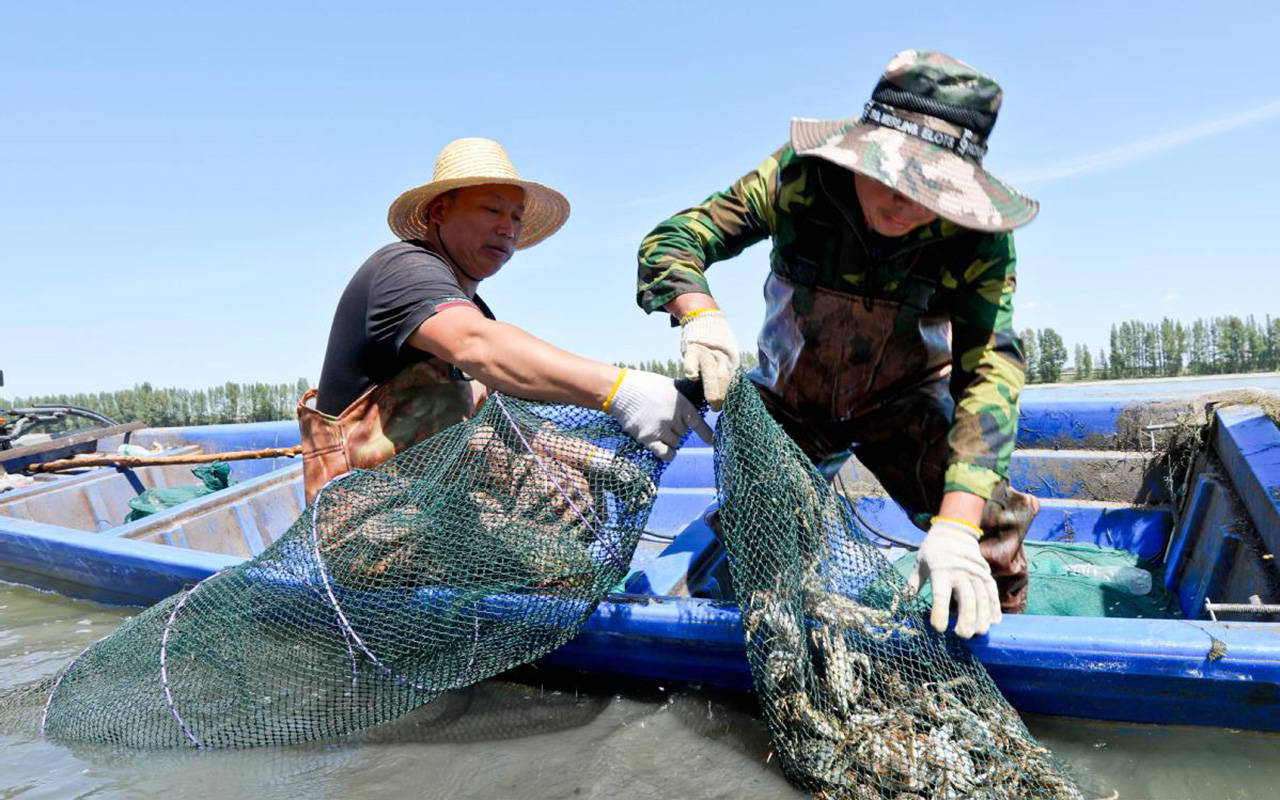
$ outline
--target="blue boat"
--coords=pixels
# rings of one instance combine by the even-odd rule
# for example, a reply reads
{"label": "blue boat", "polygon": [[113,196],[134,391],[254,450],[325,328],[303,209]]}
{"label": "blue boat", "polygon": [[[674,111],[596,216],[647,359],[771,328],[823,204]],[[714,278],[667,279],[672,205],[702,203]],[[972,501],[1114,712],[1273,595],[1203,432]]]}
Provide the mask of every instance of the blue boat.
{"label": "blue boat", "polygon": [[[1158,566],[1153,577],[1175,596],[1184,619],[1042,616],[1013,616],[968,644],[1015,707],[1025,712],[1129,721],[1280,731],[1280,566],[1280,430],[1259,405],[1233,404],[1215,410],[1209,436],[1172,496],[1153,451],[1175,413],[1204,393],[1247,386],[1280,391],[1280,374],[1226,379],[1095,383],[1027,388],[1010,480],[1043,500],[1028,541],[1070,541],[1126,550]],[[41,475],[30,485],[0,494],[0,579],[106,603],[146,606],[262,551],[291,525],[304,506],[300,463],[294,458],[232,461],[234,486],[126,524],[128,501],[144,489],[192,483],[189,466],[90,469],[75,475]],[[715,500],[711,449],[688,445],[667,470],[624,590],[602,602],[578,637],[539,663],[605,675],[745,690],[751,687],[738,608],[726,595],[726,555],[702,519]],[[291,422],[99,431],[47,442],[38,452],[0,449],[0,465],[13,474],[27,462],[131,444],[179,455],[298,445],[298,426]],[[887,555],[923,536],[890,500],[864,489],[873,479],[852,464],[842,476],[857,514],[885,539]]]}

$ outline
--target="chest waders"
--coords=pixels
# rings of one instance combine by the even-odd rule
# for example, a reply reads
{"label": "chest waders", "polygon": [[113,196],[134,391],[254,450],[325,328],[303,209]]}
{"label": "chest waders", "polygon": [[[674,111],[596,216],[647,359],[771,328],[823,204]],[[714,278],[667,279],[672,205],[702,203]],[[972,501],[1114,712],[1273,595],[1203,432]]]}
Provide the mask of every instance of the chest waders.
{"label": "chest waders", "polygon": [[[750,375],[771,414],[822,472],[831,479],[852,454],[867,467],[920,528],[924,528],[941,503],[950,450],[948,440],[956,406],[950,384],[952,349],[950,316],[933,302],[939,283],[922,259],[927,242],[908,246],[890,257],[901,260],[902,270],[886,278],[885,288],[893,287],[893,299],[816,285],[818,259],[833,255],[816,249],[838,247],[835,257],[853,273],[873,274],[884,268],[860,231],[859,209],[842,204],[838,192],[829,191],[825,165],[817,170],[818,191],[815,204],[794,214],[795,240],[776,250],[765,288],[766,314],[759,340],[760,366]],[[1035,514],[1035,502],[1002,480],[984,507],[982,549],[1000,589],[1002,610],[1016,613],[1026,607],[1027,563],[1022,542]]]}
{"label": "chest waders", "polygon": [[336,416],[320,412],[315,406],[316,390],[312,389],[303,397],[297,409],[303,448],[304,481],[308,503],[326,482],[353,469],[370,469],[449,426],[472,417],[482,396],[460,372],[437,359],[408,365],[390,379],[371,387]]}

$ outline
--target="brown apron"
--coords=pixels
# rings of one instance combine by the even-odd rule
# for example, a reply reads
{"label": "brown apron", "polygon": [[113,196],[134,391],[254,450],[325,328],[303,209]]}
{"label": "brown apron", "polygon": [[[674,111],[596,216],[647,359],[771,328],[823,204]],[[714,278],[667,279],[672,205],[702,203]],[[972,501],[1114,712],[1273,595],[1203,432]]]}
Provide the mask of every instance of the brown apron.
{"label": "brown apron", "polygon": [[946,317],[922,314],[898,302],[849,294],[814,286],[799,286],[773,272],[765,282],[766,316],[759,342],[761,359],[755,382],[784,402],[797,416],[825,421],[846,421],[867,414],[896,397],[948,374],[951,362],[950,322]]}
{"label": "brown apron", "polygon": [[[852,450],[921,528],[940,503],[948,453],[946,437],[954,407],[947,380],[951,367],[950,321],[945,316],[926,314],[919,306],[796,284],[772,271],[765,285],[766,317],[759,341],[760,366],[752,375],[773,415],[824,473],[831,476]],[[983,511],[981,552],[991,565],[1005,612],[1016,613],[1025,608],[1028,572],[1023,540],[1035,513],[1034,500],[1001,481]]]}
{"label": "brown apron", "polygon": [[297,408],[303,451],[304,484],[308,503],[326,482],[353,469],[374,467],[451,425],[471,418],[485,398],[483,387],[437,359],[410,364],[392,378],[370,388],[337,416],[322,413],[315,408],[316,389],[307,391]]}

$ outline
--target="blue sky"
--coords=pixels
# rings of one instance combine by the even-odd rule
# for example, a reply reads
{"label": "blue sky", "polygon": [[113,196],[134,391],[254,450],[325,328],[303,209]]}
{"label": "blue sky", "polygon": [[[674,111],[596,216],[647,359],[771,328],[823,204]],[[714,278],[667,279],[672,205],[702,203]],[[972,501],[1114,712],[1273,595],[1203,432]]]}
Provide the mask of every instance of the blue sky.
{"label": "blue sky", "polygon": [[[995,76],[1007,93],[986,164],[1043,203],[1040,218],[1018,233],[1017,327],[1055,327],[1072,344],[1104,345],[1112,321],[1280,313],[1275,233],[1280,226],[1280,82],[1273,55],[1280,6],[1270,3],[1088,3],[882,4],[828,3],[380,3],[367,8],[322,2],[257,4],[230,1],[187,10],[170,4],[0,3],[0,265],[5,275],[0,325],[3,396],[120,389],[141,381],[196,388],[226,381],[317,379],[333,308],[349,276],[375,248],[391,240],[384,214],[399,192],[429,180],[436,151],[458,136],[488,136],[504,143],[524,176],[558,187],[574,206],[562,232],[518,256],[480,290],[499,316],[563,347],[606,361],[675,357],[679,339],[662,318],[644,316],[634,304],[634,253],[641,238],[655,223],[736,179],[785,140],[791,116],[844,117],[858,112],[887,60],[901,48],[942,49]],[[712,285],[745,348],[752,348],[761,315],[766,244],[711,270]]]}

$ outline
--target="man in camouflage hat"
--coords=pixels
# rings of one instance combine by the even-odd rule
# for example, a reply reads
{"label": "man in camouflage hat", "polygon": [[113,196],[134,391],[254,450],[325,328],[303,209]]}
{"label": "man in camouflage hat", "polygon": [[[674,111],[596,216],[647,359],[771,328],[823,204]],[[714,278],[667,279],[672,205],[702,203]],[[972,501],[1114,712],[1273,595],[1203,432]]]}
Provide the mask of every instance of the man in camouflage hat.
{"label": "man in camouflage hat", "polygon": [[727,189],[659,224],[640,244],[638,304],[647,312],[665,309],[682,327],[681,351],[686,375],[701,378],[710,403],[717,407],[738,364],[738,345],[711,294],[704,270],[767,237],[772,239],[771,271],[765,282],[766,316],[759,338],[759,367],[749,374],[773,415],[823,472],[831,477],[854,454],[927,532],[911,583],[933,582],[933,626],[945,631],[952,596],[958,604],[957,634],[966,638],[1026,606],[1027,565],[1021,541],[1039,506],[1034,498],[1011,489],[1006,475],[1018,425],[1018,396],[1025,380],[1024,360],[1011,318],[1016,269],[1012,230],[1034,219],[1039,206],[982,169],[982,158],[1002,99],[999,84],[968,65],[936,52],[905,51],[892,59],[860,116],[838,121],[792,120],[791,141]]}

